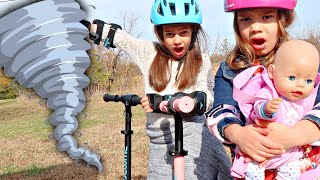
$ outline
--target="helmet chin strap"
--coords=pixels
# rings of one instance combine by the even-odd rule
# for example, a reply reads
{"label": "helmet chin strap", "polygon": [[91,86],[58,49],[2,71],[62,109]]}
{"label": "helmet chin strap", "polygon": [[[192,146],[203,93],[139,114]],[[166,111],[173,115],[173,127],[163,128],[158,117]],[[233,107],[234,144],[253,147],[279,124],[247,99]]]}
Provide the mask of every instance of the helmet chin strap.
{"label": "helmet chin strap", "polygon": [[[185,60],[188,53],[190,49],[191,48],[189,48],[185,55],[183,57],[179,58],[177,58],[179,62],[178,65],[177,69],[177,73],[175,77],[175,80],[179,79],[178,78],[180,69]],[[165,46],[161,44],[162,45],[160,45],[164,52],[172,58],[174,58],[174,56]]]}
{"label": "helmet chin strap", "polygon": [[181,66],[184,62],[186,58],[187,54],[189,50],[188,50],[185,55],[181,58],[180,57],[177,69],[177,73],[175,79],[176,80],[177,80],[180,70]]}
{"label": "helmet chin strap", "polygon": [[[178,75],[179,77],[181,67],[185,60],[189,51],[191,50],[196,40],[196,38],[192,37],[192,40],[188,49],[184,56],[180,58],[177,58],[179,62],[178,65],[177,69],[177,73],[175,77],[176,82],[178,79]],[[163,49],[169,56],[174,57],[172,54],[165,46],[161,45]]]}
{"label": "helmet chin strap", "polygon": [[[177,73],[175,77],[175,80],[177,80],[179,75],[180,69],[186,58],[188,53],[192,48],[196,40],[196,38],[192,36],[192,40],[187,51],[183,57],[179,58],[177,58],[179,62],[178,65],[177,69]],[[169,55],[171,58],[175,56],[165,47],[165,46],[161,44],[161,46],[165,53]]]}

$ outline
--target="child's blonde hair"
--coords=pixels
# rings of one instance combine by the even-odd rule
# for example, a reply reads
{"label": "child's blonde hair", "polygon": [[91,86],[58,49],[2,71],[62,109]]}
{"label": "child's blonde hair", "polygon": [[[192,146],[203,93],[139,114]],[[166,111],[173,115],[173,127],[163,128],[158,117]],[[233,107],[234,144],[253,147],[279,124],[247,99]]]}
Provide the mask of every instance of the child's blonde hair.
{"label": "child's blonde hair", "polygon": [[[253,61],[257,58],[254,50],[250,45],[243,42],[241,38],[237,21],[238,16],[238,12],[235,12],[234,17],[233,25],[235,33],[236,42],[237,44],[236,46],[228,57],[226,61],[231,70],[238,71],[253,65]],[[265,66],[266,67],[272,63],[273,61],[274,55],[276,51],[280,46],[285,41],[289,40],[289,35],[286,29],[286,28],[290,26],[294,20],[295,16],[294,10],[290,10],[280,9],[278,11],[278,18],[279,34],[279,38],[277,43],[273,50],[266,56],[265,57],[260,59],[260,64]]]}

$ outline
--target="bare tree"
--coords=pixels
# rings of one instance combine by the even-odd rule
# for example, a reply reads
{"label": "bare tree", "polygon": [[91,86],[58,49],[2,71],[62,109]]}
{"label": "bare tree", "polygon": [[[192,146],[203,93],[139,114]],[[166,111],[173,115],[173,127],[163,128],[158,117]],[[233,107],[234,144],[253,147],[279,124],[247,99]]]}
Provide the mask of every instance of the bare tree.
{"label": "bare tree", "polygon": [[214,40],[213,51],[211,55],[211,61],[214,62],[216,61],[216,58],[215,58],[218,53],[219,55],[219,51],[220,47],[219,49],[221,42],[221,37],[218,33],[218,35],[216,35]]}
{"label": "bare tree", "polygon": [[[122,50],[118,48],[112,49],[106,49],[105,47],[101,46],[102,45],[98,46],[95,45],[91,42],[93,48],[92,48],[91,52],[95,52],[92,54],[96,54],[99,58],[99,59],[104,60],[102,64],[102,62],[93,62],[97,60],[96,59],[92,58],[92,63],[98,63],[98,66],[105,66],[98,69],[103,68],[104,70],[109,72],[103,74],[108,77],[102,81],[108,81],[106,84],[106,82],[101,82],[103,79],[98,79],[97,78],[97,77],[101,78],[101,76],[93,77],[92,76],[96,76],[94,74],[97,69],[90,69],[91,76],[94,80],[102,83],[94,83],[90,84],[96,87],[94,87],[95,90],[99,90],[100,86],[104,87],[106,91],[111,91],[111,90],[115,83],[117,77],[119,77],[118,68],[119,70],[119,62],[122,61],[126,61],[130,59],[130,57]],[[139,38],[142,36],[142,32],[137,29],[138,22],[139,18],[133,13],[128,11],[122,11],[124,12],[120,12],[121,24],[119,24],[125,32],[135,37]],[[96,65],[92,65],[92,66],[97,67]],[[106,22],[109,23],[113,23],[111,22]],[[92,83],[92,79],[91,80]]]}
{"label": "bare tree", "polygon": [[[137,26],[139,18],[133,13],[128,11],[123,11],[119,13],[123,23],[121,25],[124,31],[129,34],[135,37],[139,38],[142,36],[142,32],[141,32],[137,30]],[[131,58],[127,56],[123,50],[115,49],[111,49],[111,52],[115,55],[111,58],[113,59],[109,59],[111,63],[111,75],[109,79],[109,84],[107,88],[107,90],[110,90],[113,84],[115,79],[117,76],[117,70],[118,64],[121,59],[126,59]]]}
{"label": "bare tree", "polygon": [[229,42],[227,38],[225,38],[222,40],[221,41],[219,34],[216,39],[214,48],[210,58],[213,65],[214,66],[218,64],[222,61],[225,60],[232,50],[231,44]]}
{"label": "bare tree", "polygon": [[318,50],[319,52],[320,50],[320,27],[315,27],[317,28],[308,28],[304,34],[304,38],[302,38],[314,45]]}

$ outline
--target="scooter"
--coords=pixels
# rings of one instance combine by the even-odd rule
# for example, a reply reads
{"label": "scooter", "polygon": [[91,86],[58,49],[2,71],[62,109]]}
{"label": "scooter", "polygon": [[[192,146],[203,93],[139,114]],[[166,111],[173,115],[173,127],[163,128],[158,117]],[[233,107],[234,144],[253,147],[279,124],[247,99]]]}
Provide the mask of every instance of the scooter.
{"label": "scooter", "polygon": [[131,129],[131,120],[132,114],[131,107],[140,104],[141,98],[136,95],[133,94],[123,95],[124,96],[106,94],[103,97],[104,101],[109,102],[111,101],[116,102],[122,102],[125,106],[125,129],[120,132],[125,135],[124,154],[124,179],[126,180],[130,180],[131,178],[131,141],[133,132]]}
{"label": "scooter", "polygon": [[184,157],[189,153],[183,149],[183,124],[182,122],[184,117],[196,115],[203,115],[206,110],[206,93],[199,91],[195,91],[189,94],[180,92],[170,95],[166,95],[162,96],[157,94],[147,94],[149,101],[150,106],[153,110],[153,112],[159,113],[172,114],[174,115],[175,123],[175,147],[174,151],[169,150],[169,155],[174,157],[174,180],[185,180],[184,161]]}

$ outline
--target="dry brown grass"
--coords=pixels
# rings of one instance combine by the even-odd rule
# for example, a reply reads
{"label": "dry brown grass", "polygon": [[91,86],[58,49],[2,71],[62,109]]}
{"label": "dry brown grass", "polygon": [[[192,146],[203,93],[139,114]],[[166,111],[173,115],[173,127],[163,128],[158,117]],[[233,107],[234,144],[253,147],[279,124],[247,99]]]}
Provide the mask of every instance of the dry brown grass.
{"label": "dry brown grass", "polygon": [[[103,172],[99,173],[96,168],[89,167],[82,161],[78,162],[72,159],[64,152],[59,152],[56,147],[56,140],[48,140],[48,136],[52,131],[52,127],[44,122],[51,113],[47,108],[40,105],[38,99],[19,98],[18,101],[11,101],[0,104],[1,123],[0,132],[0,179],[123,179],[123,157],[124,135],[119,132],[124,129],[124,115],[123,117],[124,105],[121,103],[107,103],[102,100],[102,94],[91,97],[83,114],[79,116],[80,124],[79,130],[83,136],[77,137],[79,145],[86,146],[100,154],[104,168]],[[132,175],[133,179],[145,179],[147,172],[148,146],[148,140],[145,134],[145,117],[142,108],[138,107],[132,107],[133,114],[132,121],[132,129],[134,132],[132,139]]]}
{"label": "dry brown grass", "polygon": [[[80,146],[85,146],[100,154],[104,168],[103,172],[99,173],[97,169],[91,166],[89,168],[83,160],[79,161],[73,160],[64,152],[57,151],[56,142],[47,137],[53,132],[52,126],[45,123],[45,120],[50,116],[51,112],[47,107],[39,105],[39,99],[18,98],[16,101],[0,101],[1,124],[0,129],[0,179],[84,179],[123,179],[123,156],[124,136],[121,132],[125,126],[125,122],[123,114],[124,110],[124,106],[122,103],[104,102],[102,98],[103,94],[96,93],[90,96],[85,110],[78,117],[80,124],[79,130],[82,135],[76,138]],[[138,107],[132,107],[132,129],[134,133],[132,137],[132,179],[146,179],[147,172],[148,150],[148,139],[145,133],[145,114],[142,108]]]}

